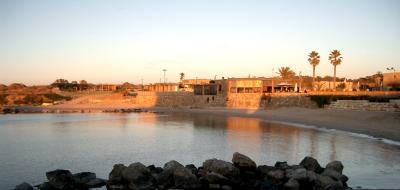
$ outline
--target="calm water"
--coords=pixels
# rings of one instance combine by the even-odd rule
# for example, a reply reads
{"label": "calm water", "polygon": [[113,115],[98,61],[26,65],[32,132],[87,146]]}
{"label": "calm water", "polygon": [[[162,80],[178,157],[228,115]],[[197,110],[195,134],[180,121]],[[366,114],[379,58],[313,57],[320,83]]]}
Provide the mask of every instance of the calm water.
{"label": "calm water", "polygon": [[278,124],[267,123],[260,119],[206,115],[140,113],[142,114],[55,114],[21,115],[0,115],[0,189],[10,189],[21,182],[25,181],[36,184],[45,180],[45,172],[59,168],[69,169],[73,172],[90,171],[95,172],[98,176],[106,179],[114,164],[119,163],[127,164],[138,161],[147,165],[154,164],[160,166],[164,163],[174,159],[184,164],[193,163],[199,167],[205,159],[214,158],[230,160],[233,152],[238,151],[251,157],[259,164],[273,165],[277,161],[287,161],[291,164],[299,163],[303,157],[309,155],[318,159],[322,166],[332,160],[342,160],[345,166],[344,173],[350,177],[349,186],[359,186],[371,188],[400,188],[400,146],[392,145],[371,139],[353,136],[340,132],[327,132]]}

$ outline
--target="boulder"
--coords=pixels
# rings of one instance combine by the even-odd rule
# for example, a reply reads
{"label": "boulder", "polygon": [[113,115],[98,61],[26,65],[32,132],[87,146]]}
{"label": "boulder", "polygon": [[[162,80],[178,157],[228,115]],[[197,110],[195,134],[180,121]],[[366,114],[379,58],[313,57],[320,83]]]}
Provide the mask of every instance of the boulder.
{"label": "boulder", "polygon": [[206,171],[210,172],[214,172],[222,175],[229,178],[232,177],[238,176],[240,174],[240,170],[233,165],[232,163],[221,160],[215,159],[210,159],[203,162],[203,169]]}
{"label": "boulder", "polygon": [[321,173],[323,170],[323,169],[320,165],[317,160],[311,157],[305,157],[300,163],[300,165],[307,169],[308,170],[313,171],[317,173]]}
{"label": "boulder", "polygon": [[261,165],[257,167],[257,173],[259,177],[263,179],[267,174],[269,171],[276,170],[277,168],[270,166],[265,165]]}
{"label": "boulder", "polygon": [[45,182],[36,186],[34,187],[36,187],[40,190],[49,190],[54,189],[50,186],[49,182]]}
{"label": "boulder", "polygon": [[183,167],[176,168],[174,172],[173,173],[174,183],[174,187],[178,188],[189,189],[196,189],[200,187],[200,185],[199,181],[195,175],[188,169],[182,166]]}
{"label": "boulder", "polygon": [[333,169],[326,169],[320,174],[323,176],[328,176],[337,181],[340,179],[341,175],[340,173]]}
{"label": "boulder", "polygon": [[287,190],[299,190],[300,186],[299,182],[296,180],[292,178],[288,180],[284,185],[284,189]]}
{"label": "boulder", "polygon": [[155,188],[153,184],[153,176],[152,176],[150,171],[147,167],[142,164],[138,162],[131,164],[126,168],[127,169],[122,170],[122,175],[123,181],[127,183],[129,187],[129,188],[134,189],[140,190],[153,189]]}
{"label": "boulder", "polygon": [[317,180],[315,182],[315,189],[322,189],[329,190],[327,189],[334,190],[339,190],[344,189],[342,183],[340,181],[336,181],[330,177],[329,176],[317,175]]}
{"label": "boulder", "polygon": [[237,152],[236,151],[233,155],[232,161],[234,165],[240,169],[247,170],[255,170],[257,166],[256,167],[256,163],[253,160],[246,156]]}
{"label": "boulder", "polygon": [[263,179],[265,180],[261,182],[260,185],[259,189],[262,190],[277,190],[278,188],[274,183],[273,181],[268,179]]}
{"label": "boulder", "polygon": [[29,184],[25,182],[22,183],[16,186],[14,190],[33,190],[33,187]]}
{"label": "boulder", "polygon": [[93,179],[89,181],[86,183],[85,184],[86,187],[91,188],[96,188],[101,187],[105,185],[106,185],[107,181],[103,179],[98,178],[94,178],[96,179]]}
{"label": "boulder", "polygon": [[285,172],[283,170],[277,169],[275,170],[270,171],[267,173],[267,177],[276,183],[280,183],[283,179],[284,181],[285,176]]}
{"label": "boulder", "polygon": [[121,183],[123,179],[122,174],[122,173],[127,167],[125,165],[121,164],[115,164],[113,167],[113,168],[109,175],[109,183],[112,184],[116,184]]}
{"label": "boulder", "polygon": [[286,177],[290,179],[291,178],[295,179],[296,180],[306,180],[307,178],[307,170],[304,168],[300,168],[296,169],[287,169],[286,172]]}
{"label": "boulder", "polygon": [[308,171],[308,169],[306,173],[308,181],[311,182],[315,182],[316,181],[318,176],[316,175],[319,175],[312,171]]}
{"label": "boulder", "polygon": [[207,180],[209,184],[224,184],[228,182],[230,180],[224,176],[220,174],[213,172],[209,172],[204,176],[204,180],[205,179]]}
{"label": "boulder", "polygon": [[193,189],[198,188],[200,187],[200,183],[196,176],[192,172],[192,171],[184,167],[183,165],[176,161],[172,160],[164,165],[163,171],[159,174],[157,178],[157,182],[159,186],[159,188],[176,188]]}
{"label": "boulder", "polygon": [[282,162],[279,161],[275,163],[275,167],[279,169],[285,170],[285,169],[289,168],[289,166],[286,161]]}
{"label": "boulder", "polygon": [[107,190],[126,190],[127,188],[125,184],[109,184],[108,182],[107,186]]}
{"label": "boulder", "polygon": [[192,173],[192,174],[197,175],[198,170],[194,164],[188,164],[190,165],[186,165],[185,168],[189,169]]}
{"label": "boulder", "polygon": [[162,172],[164,170],[160,167],[155,167],[154,165],[150,165],[146,167],[150,170],[151,173],[157,173],[157,174]]}
{"label": "boulder", "polygon": [[60,169],[52,171],[46,173],[46,176],[49,182],[50,186],[56,189],[64,190],[65,189],[72,189],[74,186],[73,176],[69,170],[63,170]]}
{"label": "boulder", "polygon": [[331,162],[326,165],[326,169],[332,169],[340,173],[341,175],[342,173],[344,168],[343,164],[339,161],[333,161]]}
{"label": "boulder", "polygon": [[96,174],[91,172],[81,172],[73,175],[73,179],[75,184],[83,184],[87,183],[92,180],[95,179],[96,179]]}
{"label": "boulder", "polygon": [[164,164],[164,167],[162,172],[160,173],[159,174],[156,179],[157,183],[160,187],[161,189],[164,188],[169,188],[173,187],[175,183],[174,181],[174,177],[173,175],[175,170],[180,167],[184,167],[178,162],[173,160]]}

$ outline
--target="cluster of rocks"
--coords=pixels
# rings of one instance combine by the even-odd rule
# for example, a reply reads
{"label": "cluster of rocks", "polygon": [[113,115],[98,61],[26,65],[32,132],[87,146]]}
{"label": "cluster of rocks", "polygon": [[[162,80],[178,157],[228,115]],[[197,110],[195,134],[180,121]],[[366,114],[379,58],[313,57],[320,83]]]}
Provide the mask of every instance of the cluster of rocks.
{"label": "cluster of rocks", "polygon": [[0,113],[3,114],[15,114],[20,113],[20,110],[16,108],[12,108],[6,107],[4,108],[0,108]]}
{"label": "cluster of rocks", "polygon": [[36,189],[45,190],[72,190],[79,189],[77,190],[84,189],[97,188],[106,185],[107,181],[103,179],[97,178],[95,173],[89,172],[84,172],[73,174],[68,170],[63,170],[60,169],[52,171],[46,173],[46,178],[47,176],[48,181],[33,187],[29,184],[25,182],[21,184],[16,186],[15,190],[32,190]]}
{"label": "cluster of rocks", "polygon": [[[96,178],[95,174],[87,172],[72,175],[68,170],[58,170],[46,173],[48,181],[36,187],[41,190],[56,189],[62,190],[77,189],[86,189],[96,187],[106,186],[108,190],[147,190],[158,189],[162,190],[167,189],[224,189],[222,190],[242,189],[279,190],[279,189],[296,190],[304,189],[307,190],[339,190],[348,188],[347,183],[348,177],[341,173],[344,167],[340,161],[334,161],[327,164],[325,168],[321,167],[317,160],[311,157],[306,157],[297,165],[289,165],[285,162],[276,162],[275,166],[257,165],[251,158],[239,153],[233,153],[232,162],[215,159],[206,160],[203,165],[197,168],[192,164],[184,166],[176,161],[171,161],[165,164],[163,168],[152,165],[146,166],[138,162],[126,166],[122,164],[116,164],[110,173],[108,181]],[[17,190],[27,190],[27,188],[17,188]]]}
{"label": "cluster of rocks", "polygon": [[144,112],[159,113],[163,113],[161,112],[151,111],[139,108],[128,108],[124,109],[117,109],[105,110],[102,112],[109,113],[140,113]]}

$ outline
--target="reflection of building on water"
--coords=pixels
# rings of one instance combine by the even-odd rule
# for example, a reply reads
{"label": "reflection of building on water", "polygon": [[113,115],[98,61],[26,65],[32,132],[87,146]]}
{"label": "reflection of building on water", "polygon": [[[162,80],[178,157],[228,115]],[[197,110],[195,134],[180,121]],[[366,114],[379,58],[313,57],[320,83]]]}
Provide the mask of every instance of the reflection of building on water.
{"label": "reflection of building on water", "polygon": [[214,115],[203,115],[202,117],[193,117],[194,126],[204,129],[211,128],[215,129],[220,128],[226,138],[227,145],[230,149],[230,151],[237,151],[245,153],[249,155],[257,155],[262,154],[273,160],[287,160],[288,162],[297,163],[306,156],[310,156],[324,160],[329,161],[337,159],[337,154],[336,149],[338,141],[334,134],[326,134],[320,135],[320,131],[313,129],[309,129],[274,123],[263,122],[262,120],[253,118],[231,117],[226,117]]}
{"label": "reflection of building on water", "polygon": [[262,130],[260,124],[260,120],[252,118],[230,117],[226,117],[226,138],[229,144],[234,151],[238,151],[243,152],[247,154],[251,154],[255,155],[258,152],[260,152],[260,148],[262,144]]}

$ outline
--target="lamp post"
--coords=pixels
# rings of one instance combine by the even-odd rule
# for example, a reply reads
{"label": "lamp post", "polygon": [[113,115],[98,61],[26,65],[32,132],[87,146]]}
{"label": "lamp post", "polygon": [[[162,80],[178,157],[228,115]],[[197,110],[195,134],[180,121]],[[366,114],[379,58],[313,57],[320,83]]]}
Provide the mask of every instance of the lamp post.
{"label": "lamp post", "polygon": [[396,75],[395,77],[395,73],[396,69],[395,71],[394,67],[390,67],[392,68],[386,68],[388,71],[393,70],[393,79],[395,79]]}
{"label": "lamp post", "polygon": [[164,69],[162,70],[164,74],[163,79],[164,79],[164,83],[166,83],[166,73],[167,69]]}
{"label": "lamp post", "polygon": [[[388,68],[390,67],[386,68],[388,71],[393,70],[393,82],[395,82],[396,74],[395,76],[396,69],[395,71],[394,67]],[[393,89],[393,86],[392,87]]]}

